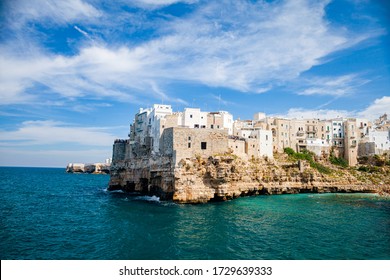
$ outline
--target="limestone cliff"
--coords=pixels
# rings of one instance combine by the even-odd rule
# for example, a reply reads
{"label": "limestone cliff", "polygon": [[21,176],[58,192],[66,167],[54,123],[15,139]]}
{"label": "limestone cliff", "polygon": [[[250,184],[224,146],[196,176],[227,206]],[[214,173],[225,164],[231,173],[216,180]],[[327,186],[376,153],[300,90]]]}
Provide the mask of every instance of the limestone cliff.
{"label": "limestone cliff", "polygon": [[340,168],[323,161],[330,170],[329,174],[324,174],[311,167],[304,161],[292,161],[285,155],[279,155],[274,159],[256,159],[246,160],[231,154],[206,157],[196,157],[183,159],[175,164],[170,157],[147,157],[134,159],[130,162],[120,161],[112,165],[111,172],[110,190],[119,189],[130,192],[137,192],[152,195],[156,195],[164,199],[170,199],[179,203],[205,203],[209,201],[217,201],[231,199],[242,196],[264,194],[270,194],[340,192],[382,192],[390,189],[390,168],[384,167],[375,174],[352,168]]}
{"label": "limestone cliff", "polygon": [[66,172],[69,173],[80,173],[105,174],[109,174],[110,172],[110,164],[108,163],[96,163],[92,164],[76,163],[69,163],[66,168]]}

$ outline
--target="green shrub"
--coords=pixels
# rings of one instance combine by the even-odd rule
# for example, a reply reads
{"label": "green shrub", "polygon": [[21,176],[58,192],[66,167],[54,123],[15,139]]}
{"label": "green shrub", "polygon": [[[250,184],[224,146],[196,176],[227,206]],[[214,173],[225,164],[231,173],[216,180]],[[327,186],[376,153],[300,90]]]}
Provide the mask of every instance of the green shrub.
{"label": "green shrub", "polygon": [[288,147],[286,148],[284,148],[284,152],[288,155],[290,156],[295,154],[295,152],[292,148]]}
{"label": "green shrub", "polygon": [[358,171],[371,173],[380,172],[380,168],[376,166],[360,166],[358,169]]}
{"label": "green shrub", "polygon": [[340,157],[336,157],[332,155],[329,158],[329,159],[332,164],[340,166],[345,168],[348,167],[348,163],[345,159]]}
{"label": "green shrub", "polygon": [[330,169],[319,163],[312,161],[314,162],[310,162],[310,166],[313,168],[317,169],[320,173],[329,174],[331,173],[331,169]]}
{"label": "green shrub", "polygon": [[296,160],[305,160],[309,162],[311,167],[316,169],[321,173],[329,174],[331,173],[331,169],[328,168],[319,163],[315,162],[314,158],[313,160],[314,153],[310,152],[311,151],[303,150],[303,151],[299,153],[295,152],[292,148],[285,148],[284,151],[291,159]]}

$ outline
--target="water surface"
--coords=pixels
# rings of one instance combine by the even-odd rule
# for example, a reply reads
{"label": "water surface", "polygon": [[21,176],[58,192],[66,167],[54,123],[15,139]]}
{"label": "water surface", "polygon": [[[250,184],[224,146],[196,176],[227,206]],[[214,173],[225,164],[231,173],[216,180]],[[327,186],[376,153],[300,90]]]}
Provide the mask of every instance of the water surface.
{"label": "water surface", "polygon": [[0,255],[1,259],[176,259],[354,259],[390,259],[390,200],[371,194],[306,194],[245,197],[226,202],[197,205],[180,205],[169,202],[161,202],[155,197],[133,196],[119,192],[107,192],[108,175],[68,174],[62,169],[36,168],[12,168],[0,167],[0,174]]}

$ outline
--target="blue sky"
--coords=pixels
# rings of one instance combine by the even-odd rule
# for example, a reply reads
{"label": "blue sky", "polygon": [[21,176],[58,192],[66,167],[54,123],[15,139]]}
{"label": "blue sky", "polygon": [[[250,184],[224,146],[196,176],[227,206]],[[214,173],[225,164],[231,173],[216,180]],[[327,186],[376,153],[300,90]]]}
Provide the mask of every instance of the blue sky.
{"label": "blue sky", "polygon": [[69,162],[98,162],[110,157],[114,138],[127,138],[129,125],[139,107],[150,107],[155,103],[171,104],[176,111],[189,107],[199,107],[204,111],[226,110],[231,112],[235,118],[248,119],[256,112],[261,111],[267,114],[293,118],[308,117],[328,118],[340,116],[363,117],[373,119],[386,112],[390,114],[390,41],[389,37],[390,11],[389,1],[351,0],[297,0],[275,1],[226,0],[216,1],[190,0],[122,0],[114,1],[92,0],[6,0],[1,2],[0,61],[0,165],[15,166],[64,166]]}

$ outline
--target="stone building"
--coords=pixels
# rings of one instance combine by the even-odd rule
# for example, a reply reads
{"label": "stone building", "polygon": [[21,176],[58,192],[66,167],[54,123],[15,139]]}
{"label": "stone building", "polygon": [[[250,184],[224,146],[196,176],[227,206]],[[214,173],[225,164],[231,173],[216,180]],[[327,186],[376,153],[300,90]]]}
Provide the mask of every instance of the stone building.
{"label": "stone building", "polygon": [[[309,150],[319,156],[330,154],[345,158],[351,166],[356,165],[358,156],[384,153],[390,150],[389,133],[387,115],[382,116],[373,126],[367,120],[354,118],[325,120],[313,119],[289,119],[274,117],[268,117],[263,113],[256,113],[252,120],[237,120],[233,122],[233,116],[226,111],[210,112],[203,112],[198,108],[186,108],[181,112],[173,112],[170,105],[156,104],[152,108],[140,109],[131,125],[128,139],[117,139],[114,143],[109,186],[110,190],[120,189],[125,191],[142,193],[181,202],[206,202],[213,198],[218,199],[237,196],[243,194],[258,192],[261,184],[275,184],[268,179],[276,175],[274,168],[280,168],[269,160],[276,153],[282,153],[287,146],[298,152]],[[292,184],[308,184],[300,162],[301,171],[297,176],[301,179],[288,182]],[[286,182],[291,175],[287,176],[287,171],[282,168],[278,182]],[[265,158],[258,161],[248,161],[252,158]],[[264,168],[265,174],[255,173]],[[235,167],[243,165],[247,167],[238,169]],[[230,166],[233,160],[237,166]]]}
{"label": "stone building", "polygon": [[182,159],[191,158],[198,156],[203,157],[207,157],[227,153],[229,150],[227,130],[202,129],[200,130],[182,127],[172,127],[170,128],[164,129],[160,143],[160,150],[162,151],[162,155],[167,156],[172,156],[175,165],[179,163]]}
{"label": "stone building", "polygon": [[356,118],[337,118],[329,120],[309,119],[288,119],[276,117],[267,117],[263,112],[255,113],[252,120],[233,120],[233,116],[226,111],[210,112],[204,112],[197,108],[186,108],[181,112],[173,112],[170,105],[156,104],[151,108],[140,109],[130,127],[129,140],[115,140],[113,151],[113,162],[127,162],[128,166],[133,159],[144,157],[167,157],[176,164],[182,159],[192,157],[196,155],[205,157],[217,154],[232,153],[244,158],[261,157],[273,158],[273,153],[283,153],[285,148],[289,147],[298,152],[308,150],[319,156],[328,155],[332,152],[336,156],[345,158],[351,166],[356,165],[358,156],[384,153],[389,150],[389,130],[390,124],[386,114],[376,121],[374,128],[368,120]]}

